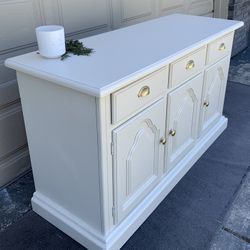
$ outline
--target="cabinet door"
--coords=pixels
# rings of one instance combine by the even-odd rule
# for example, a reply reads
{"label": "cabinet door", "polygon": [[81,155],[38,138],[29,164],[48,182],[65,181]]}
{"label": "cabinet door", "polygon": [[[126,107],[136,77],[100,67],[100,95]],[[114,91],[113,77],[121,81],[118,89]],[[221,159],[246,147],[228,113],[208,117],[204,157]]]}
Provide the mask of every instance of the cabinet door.
{"label": "cabinet door", "polygon": [[199,116],[201,99],[203,80],[203,76],[204,75],[200,74],[177,89],[169,94],[168,101],[168,109],[167,113],[168,117],[168,121],[167,132],[168,136],[167,151],[167,172],[180,161],[193,146],[197,137]]}
{"label": "cabinet door", "polygon": [[116,222],[122,220],[134,207],[140,203],[145,196],[149,193],[158,182],[158,181],[163,169],[164,155],[164,146],[160,142],[162,136],[163,138],[165,131],[165,125],[166,103],[165,99],[163,99],[150,107],[145,111],[141,113],[134,118],[125,123],[113,131],[113,139],[114,153],[113,157],[114,185],[115,211],[116,209]]}
{"label": "cabinet door", "polygon": [[203,90],[202,105],[200,127],[201,134],[203,134],[209,130],[216,122],[220,118],[222,114],[223,107],[227,80],[228,71],[229,67],[230,57],[226,57],[226,58],[220,61],[205,71],[204,84]]}

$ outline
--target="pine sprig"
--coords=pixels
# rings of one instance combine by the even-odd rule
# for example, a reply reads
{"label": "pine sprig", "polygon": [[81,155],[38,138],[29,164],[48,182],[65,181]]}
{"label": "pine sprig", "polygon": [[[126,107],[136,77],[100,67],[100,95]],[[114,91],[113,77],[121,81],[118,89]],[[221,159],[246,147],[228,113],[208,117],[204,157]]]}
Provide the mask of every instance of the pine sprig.
{"label": "pine sprig", "polygon": [[88,56],[95,51],[91,48],[88,48],[83,45],[83,43],[78,40],[69,40],[65,42],[66,48],[66,53],[61,56],[61,60],[63,60],[71,56],[68,54],[71,53],[78,56],[83,55]]}

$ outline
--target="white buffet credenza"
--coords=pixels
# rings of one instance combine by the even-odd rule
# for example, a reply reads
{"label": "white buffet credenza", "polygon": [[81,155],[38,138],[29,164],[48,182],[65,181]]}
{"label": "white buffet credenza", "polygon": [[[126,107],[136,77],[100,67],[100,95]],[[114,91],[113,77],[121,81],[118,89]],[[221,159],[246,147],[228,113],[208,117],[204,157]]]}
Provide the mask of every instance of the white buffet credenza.
{"label": "white buffet credenza", "polygon": [[80,56],[72,56],[63,61],[59,59],[45,59],[34,52],[6,60],[6,66],[16,69],[36,189],[32,199],[33,210],[89,249],[119,249],[146,219],[171,190],[227,126],[227,120],[222,113],[234,31],[243,25],[242,22],[176,14],[84,39],[84,44],[94,49],[95,53],[88,57]]}

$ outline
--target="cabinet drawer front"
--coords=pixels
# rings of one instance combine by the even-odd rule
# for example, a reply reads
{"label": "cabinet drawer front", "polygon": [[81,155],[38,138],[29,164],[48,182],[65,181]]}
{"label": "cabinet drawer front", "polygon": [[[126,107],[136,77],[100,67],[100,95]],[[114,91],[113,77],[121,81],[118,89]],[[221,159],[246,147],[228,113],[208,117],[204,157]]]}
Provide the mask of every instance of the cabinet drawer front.
{"label": "cabinet drawer front", "polygon": [[201,71],[204,67],[205,66],[206,54],[206,47],[202,47],[194,52],[176,61],[170,65],[170,83],[169,87],[171,88],[176,86],[184,82],[194,75]]}
{"label": "cabinet drawer front", "polygon": [[213,63],[230,54],[231,53],[233,41],[234,33],[230,33],[230,34],[216,40],[208,45],[207,64],[209,64]]}
{"label": "cabinet drawer front", "polygon": [[136,82],[131,84],[131,85],[120,90],[112,94],[112,123],[115,123],[131,115],[132,115],[152,102],[165,91],[167,90],[168,78],[168,67],[165,67]]}

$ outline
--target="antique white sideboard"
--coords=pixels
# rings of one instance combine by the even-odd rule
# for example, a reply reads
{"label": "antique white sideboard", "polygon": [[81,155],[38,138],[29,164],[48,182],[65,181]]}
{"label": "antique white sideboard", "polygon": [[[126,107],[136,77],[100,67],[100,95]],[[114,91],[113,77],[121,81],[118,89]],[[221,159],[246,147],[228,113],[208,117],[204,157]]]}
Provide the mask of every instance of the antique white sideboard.
{"label": "antique white sideboard", "polygon": [[59,59],[45,59],[35,52],[12,58],[6,61],[6,66],[16,69],[36,189],[32,199],[33,210],[89,249],[119,249],[137,229],[227,126],[227,119],[222,114],[232,43],[235,30],[242,26],[242,22],[176,14],[84,39],[84,44],[94,49],[95,53],[88,57],[72,56],[63,61]]}

